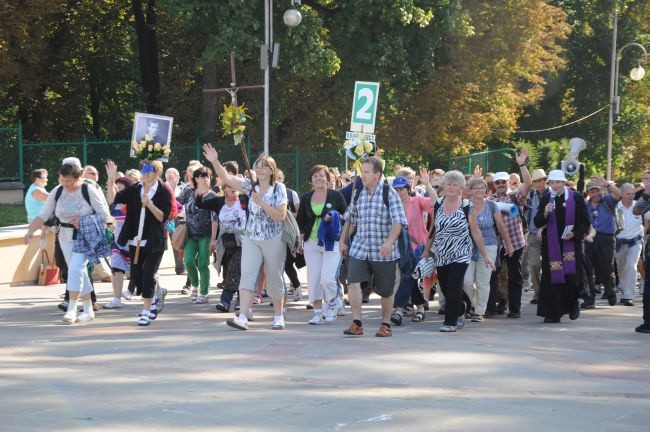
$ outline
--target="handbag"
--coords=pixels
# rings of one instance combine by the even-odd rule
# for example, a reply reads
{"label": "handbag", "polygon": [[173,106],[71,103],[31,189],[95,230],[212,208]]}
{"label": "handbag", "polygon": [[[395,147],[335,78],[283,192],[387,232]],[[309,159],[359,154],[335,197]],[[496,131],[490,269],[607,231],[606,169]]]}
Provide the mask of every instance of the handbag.
{"label": "handbag", "polygon": [[236,235],[233,233],[224,233],[221,238],[223,247],[226,248],[234,248],[238,246]]}
{"label": "handbag", "polygon": [[41,263],[39,272],[38,285],[46,286],[51,285],[58,284],[60,280],[60,270],[53,261],[50,261],[48,251],[42,248],[41,253]]}
{"label": "handbag", "polygon": [[179,224],[181,225],[176,225],[175,230],[171,238],[171,244],[173,249],[179,251],[183,250],[188,237],[188,229],[187,224]]}
{"label": "handbag", "polygon": [[433,274],[434,270],[434,259],[431,257],[426,257],[428,258],[421,259],[415,267],[413,271],[412,275],[414,279],[422,279],[429,276]]}

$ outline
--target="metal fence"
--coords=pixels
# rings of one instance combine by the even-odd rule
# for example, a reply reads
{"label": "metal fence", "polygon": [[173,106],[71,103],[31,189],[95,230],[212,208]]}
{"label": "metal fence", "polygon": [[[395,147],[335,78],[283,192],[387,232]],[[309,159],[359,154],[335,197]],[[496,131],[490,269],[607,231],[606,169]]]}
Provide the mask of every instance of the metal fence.
{"label": "metal fence", "polygon": [[472,173],[476,165],[480,165],[484,173],[501,171],[512,172],[513,168],[512,149],[508,148],[500,148],[461,156],[450,157],[448,163],[448,170],[456,169],[466,174]]}
{"label": "metal fence", "polygon": [[[103,167],[109,159],[117,164],[119,170],[124,171],[131,168],[137,168],[138,160],[129,157],[130,140],[88,141],[84,136],[81,141],[32,143],[24,143],[22,137],[22,127],[18,126],[9,128],[0,128],[0,143],[3,153],[0,159],[0,181],[20,181],[27,185],[31,183],[29,177],[32,170],[42,168],[48,169],[52,180],[56,181],[56,176],[52,175],[58,171],[62,159],[71,156],[79,157],[83,165],[94,165],[100,172],[100,178],[103,171]],[[306,150],[297,149],[284,152],[276,152],[272,154],[279,168],[284,171],[286,185],[302,194],[309,190],[309,172],[312,166],[318,164],[344,168],[345,162],[344,155],[337,150]],[[165,167],[176,167],[180,171],[184,170],[190,160],[202,160],[201,141],[197,140],[193,143],[173,145],[169,160]],[[241,165],[242,156],[240,147],[224,141],[214,144],[222,161],[235,160]],[[251,150],[250,143],[247,143],[247,152],[252,164],[257,154]],[[51,181],[50,186],[55,184]]]}

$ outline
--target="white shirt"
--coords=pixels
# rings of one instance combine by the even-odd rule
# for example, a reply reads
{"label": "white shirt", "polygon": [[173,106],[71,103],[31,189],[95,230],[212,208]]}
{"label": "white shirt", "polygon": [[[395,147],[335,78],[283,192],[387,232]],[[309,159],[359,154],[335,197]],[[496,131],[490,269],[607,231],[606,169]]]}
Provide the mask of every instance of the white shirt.
{"label": "white shirt", "polygon": [[623,212],[624,228],[616,237],[620,239],[631,239],[643,234],[643,225],[642,216],[636,216],[631,212],[636,202],[634,200],[629,208],[624,206],[622,201],[619,201],[616,207],[616,211]]}

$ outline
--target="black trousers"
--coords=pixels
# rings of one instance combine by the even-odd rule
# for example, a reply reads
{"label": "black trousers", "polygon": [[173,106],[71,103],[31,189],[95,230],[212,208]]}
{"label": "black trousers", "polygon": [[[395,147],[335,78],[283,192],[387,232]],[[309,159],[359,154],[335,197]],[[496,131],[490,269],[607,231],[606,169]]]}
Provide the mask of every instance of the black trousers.
{"label": "black trousers", "polygon": [[298,277],[297,271],[294,265],[295,261],[295,257],[291,253],[287,246],[285,264],[284,268],[285,272],[289,278],[293,288],[301,287],[301,283]]}
{"label": "black trousers", "polygon": [[[510,312],[520,312],[521,306],[521,301],[523,286],[523,277],[522,270],[523,254],[524,248],[516,250],[510,258],[505,253],[505,248],[500,248],[500,258],[501,262],[506,264],[508,277],[508,308]],[[502,300],[497,298],[498,290],[498,276],[503,267],[499,266],[496,271],[492,273],[490,284],[490,293],[488,301],[487,310],[493,312],[497,312],[497,301],[501,304]],[[505,310],[505,305],[498,308]]]}
{"label": "black trousers", "polygon": [[468,263],[452,263],[448,265],[437,267],[438,282],[445,297],[445,318],[444,325],[457,326],[458,317],[465,313],[465,307],[462,301],[463,295],[463,285],[465,273],[468,267]]}
{"label": "black trousers", "polygon": [[142,295],[142,297],[147,299],[153,297],[156,285],[155,277],[162,259],[164,251],[156,252],[147,252],[141,247],[139,251],[138,263],[135,265],[135,246],[129,246],[131,261],[131,278],[136,288],[136,292]]}
{"label": "black trousers", "polygon": [[643,319],[645,324],[650,325],[650,246],[649,242],[646,242],[644,253],[645,273],[644,289],[643,300]]}
{"label": "black trousers", "polygon": [[594,304],[597,293],[594,284],[594,276],[603,284],[607,298],[615,295],[614,257],[615,245],[615,236],[612,234],[607,234],[597,233],[592,243],[585,242],[585,267],[589,289],[585,294],[585,304]]}

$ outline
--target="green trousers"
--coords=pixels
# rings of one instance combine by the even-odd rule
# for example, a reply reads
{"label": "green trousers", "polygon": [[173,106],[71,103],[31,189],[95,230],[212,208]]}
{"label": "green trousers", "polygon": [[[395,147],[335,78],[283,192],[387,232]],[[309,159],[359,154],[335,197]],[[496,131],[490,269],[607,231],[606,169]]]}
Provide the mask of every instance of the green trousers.
{"label": "green trousers", "polygon": [[210,261],[210,237],[204,237],[199,239],[194,239],[188,238],[184,248],[184,262],[192,287],[200,286],[200,294],[204,295],[208,294],[210,279],[209,263]]}

